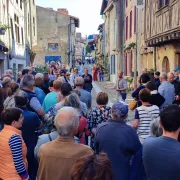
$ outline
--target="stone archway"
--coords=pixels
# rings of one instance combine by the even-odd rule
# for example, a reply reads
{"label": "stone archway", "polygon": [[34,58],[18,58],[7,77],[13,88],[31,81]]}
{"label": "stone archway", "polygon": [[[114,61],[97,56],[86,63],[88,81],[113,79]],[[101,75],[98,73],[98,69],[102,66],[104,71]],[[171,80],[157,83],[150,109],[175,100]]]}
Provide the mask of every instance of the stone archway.
{"label": "stone archway", "polygon": [[170,73],[170,65],[169,60],[167,56],[165,56],[162,63],[162,72],[168,73],[169,71]]}

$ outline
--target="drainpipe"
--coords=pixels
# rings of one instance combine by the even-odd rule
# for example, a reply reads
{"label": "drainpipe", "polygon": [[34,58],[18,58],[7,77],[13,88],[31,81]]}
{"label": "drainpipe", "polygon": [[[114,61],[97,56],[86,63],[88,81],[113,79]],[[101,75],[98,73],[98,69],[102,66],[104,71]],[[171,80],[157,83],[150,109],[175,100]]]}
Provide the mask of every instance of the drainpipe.
{"label": "drainpipe", "polygon": [[157,71],[157,65],[156,62],[157,64],[156,57],[156,47],[154,47],[153,50],[154,62],[154,70]]}

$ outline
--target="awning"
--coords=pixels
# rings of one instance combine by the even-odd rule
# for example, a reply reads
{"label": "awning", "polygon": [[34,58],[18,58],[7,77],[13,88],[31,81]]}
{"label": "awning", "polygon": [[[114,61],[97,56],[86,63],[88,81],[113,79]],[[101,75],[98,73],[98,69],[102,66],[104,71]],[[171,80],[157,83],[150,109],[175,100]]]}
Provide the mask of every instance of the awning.
{"label": "awning", "polygon": [[8,52],[8,49],[2,41],[0,39],[0,51],[7,52]]}

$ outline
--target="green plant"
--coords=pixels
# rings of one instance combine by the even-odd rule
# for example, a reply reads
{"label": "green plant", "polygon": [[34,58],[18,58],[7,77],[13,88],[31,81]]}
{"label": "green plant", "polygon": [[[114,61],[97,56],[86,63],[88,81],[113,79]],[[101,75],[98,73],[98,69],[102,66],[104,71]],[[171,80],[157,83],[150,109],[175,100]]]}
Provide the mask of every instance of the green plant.
{"label": "green plant", "polygon": [[123,50],[128,51],[132,48],[130,46],[126,46],[128,47],[124,47],[126,48]]}
{"label": "green plant", "polygon": [[38,73],[42,73],[50,71],[48,70],[50,69],[46,66],[39,66],[35,68],[35,71]]}
{"label": "green plant", "polygon": [[0,22],[0,27],[1,29],[6,31],[9,27],[10,28],[8,25],[4,24],[1,24]]}
{"label": "green plant", "polygon": [[133,82],[133,77],[128,76],[127,78],[126,76],[126,80],[128,84],[128,90],[126,91],[130,92],[131,90],[131,85]]}
{"label": "green plant", "polygon": [[133,47],[137,45],[135,44],[137,43],[133,42],[129,44],[129,47],[133,48]]}
{"label": "green plant", "polygon": [[87,45],[86,47],[86,51],[87,53],[91,53],[92,51],[90,47],[90,45]]}

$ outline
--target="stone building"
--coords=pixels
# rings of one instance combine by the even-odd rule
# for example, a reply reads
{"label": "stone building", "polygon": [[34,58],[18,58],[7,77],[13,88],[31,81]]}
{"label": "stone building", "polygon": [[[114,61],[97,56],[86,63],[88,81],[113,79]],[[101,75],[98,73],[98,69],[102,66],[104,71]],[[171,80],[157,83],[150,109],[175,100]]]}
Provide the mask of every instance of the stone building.
{"label": "stone building", "polygon": [[60,61],[63,63],[70,63],[71,66],[75,53],[75,47],[74,49],[76,33],[76,28],[79,27],[79,19],[75,17],[69,15],[67,10],[65,9],[59,9],[55,11],[51,8],[45,8],[37,6],[36,8],[37,12],[37,46],[34,50],[35,54],[36,52],[35,62],[33,62],[37,65],[43,65],[47,62],[54,61]]}
{"label": "stone building", "polygon": [[4,34],[0,33],[0,38],[6,48],[4,49],[7,51],[5,55],[1,50],[0,52],[1,55],[0,60],[0,75],[2,75],[6,69],[10,68],[13,69],[14,74],[15,76],[18,71],[20,71],[25,67],[30,64],[30,56],[33,44],[35,46],[37,41],[36,36],[36,11],[35,0],[31,1],[27,1],[17,0],[11,1],[1,0],[0,3],[0,23],[1,23],[0,27],[4,25],[8,27],[5,32]]}

